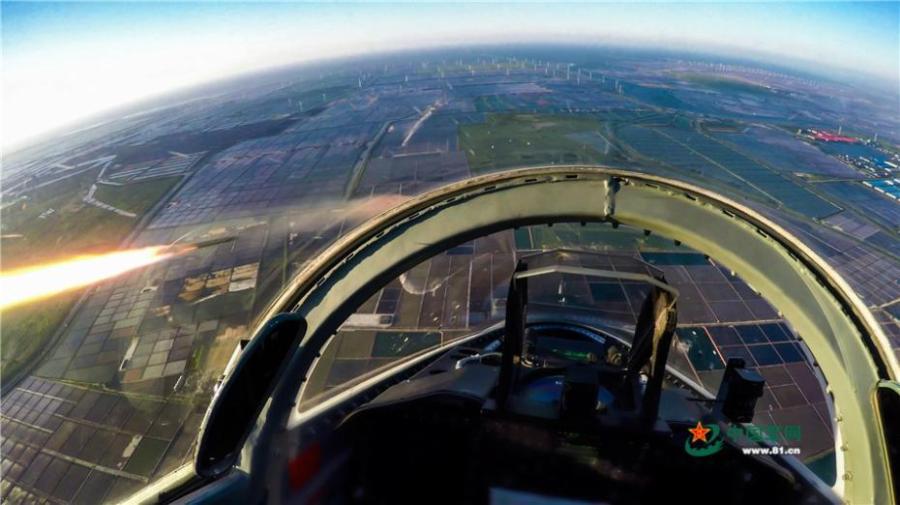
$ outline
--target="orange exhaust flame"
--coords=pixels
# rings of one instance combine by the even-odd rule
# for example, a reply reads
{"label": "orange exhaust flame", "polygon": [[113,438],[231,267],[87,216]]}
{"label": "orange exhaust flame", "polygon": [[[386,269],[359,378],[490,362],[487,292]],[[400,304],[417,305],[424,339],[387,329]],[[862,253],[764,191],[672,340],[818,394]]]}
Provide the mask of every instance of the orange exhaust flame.
{"label": "orange exhaust flame", "polygon": [[118,251],[103,254],[79,256],[58,262],[19,269],[8,272],[0,272],[0,310],[10,307],[102,281],[141,267],[148,266],[194,248],[191,247],[151,246],[137,249]]}

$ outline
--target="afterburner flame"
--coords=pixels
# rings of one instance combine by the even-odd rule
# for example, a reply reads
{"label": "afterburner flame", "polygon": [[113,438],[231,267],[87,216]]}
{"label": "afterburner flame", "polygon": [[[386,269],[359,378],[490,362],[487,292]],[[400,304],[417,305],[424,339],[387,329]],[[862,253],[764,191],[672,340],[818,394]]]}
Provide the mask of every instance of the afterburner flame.
{"label": "afterburner flame", "polygon": [[10,307],[109,279],[137,268],[143,267],[169,258],[182,251],[166,246],[152,246],[137,249],[118,251],[103,254],[79,256],[67,260],[0,273],[0,310]]}

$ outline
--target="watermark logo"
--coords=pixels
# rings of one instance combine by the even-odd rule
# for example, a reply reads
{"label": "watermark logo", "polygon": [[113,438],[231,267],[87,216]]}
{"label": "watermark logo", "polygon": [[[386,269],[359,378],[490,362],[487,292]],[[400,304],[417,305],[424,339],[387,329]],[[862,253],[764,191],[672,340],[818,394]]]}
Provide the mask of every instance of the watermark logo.
{"label": "watermark logo", "polygon": [[688,430],[692,437],[686,438],[684,447],[687,454],[696,457],[705,457],[717,453],[722,450],[723,442],[719,426],[715,424],[705,425],[698,421],[695,427]]}
{"label": "watermark logo", "polygon": [[704,457],[714,455],[722,450],[725,438],[727,438],[739,446],[752,445],[764,443],[769,445],[762,447],[749,447],[741,448],[744,454],[784,454],[797,455],[801,452],[799,448],[776,445],[782,441],[789,442],[799,442],[802,437],[801,427],[797,425],[767,425],[763,426],[751,425],[728,427],[724,435],[717,424],[704,425],[699,420],[694,427],[688,429],[689,435],[685,440],[684,448],[686,453],[695,457]]}

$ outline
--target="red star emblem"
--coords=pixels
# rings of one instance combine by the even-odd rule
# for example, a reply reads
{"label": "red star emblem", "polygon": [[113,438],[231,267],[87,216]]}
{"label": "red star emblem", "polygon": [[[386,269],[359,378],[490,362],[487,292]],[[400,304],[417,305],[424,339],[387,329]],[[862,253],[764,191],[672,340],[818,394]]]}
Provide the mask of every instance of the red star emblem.
{"label": "red star emblem", "polygon": [[699,420],[694,428],[688,430],[693,436],[691,443],[698,442],[696,441],[701,440],[705,443],[708,443],[707,438],[707,434],[712,430],[703,426]]}

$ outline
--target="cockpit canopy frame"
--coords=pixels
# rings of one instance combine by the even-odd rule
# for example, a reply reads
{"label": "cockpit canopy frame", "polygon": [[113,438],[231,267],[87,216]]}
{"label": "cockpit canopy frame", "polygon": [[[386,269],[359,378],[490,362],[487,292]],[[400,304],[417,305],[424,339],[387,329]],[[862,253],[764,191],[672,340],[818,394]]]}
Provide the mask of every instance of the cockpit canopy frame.
{"label": "cockpit canopy frame", "polygon": [[[381,215],[343,237],[307,266],[261,318],[261,322],[284,310],[294,310],[305,318],[309,327],[301,347],[321,350],[347,316],[379,287],[425,258],[469,240],[511,227],[560,222],[614,222],[658,233],[710,256],[739,275],[778,309],[806,342],[829,383],[836,410],[838,469],[837,491],[851,503],[886,503],[892,499],[890,467],[875,403],[875,389],[881,380],[898,380],[900,367],[883,331],[854,291],[827,263],[788,231],[749,207],[712,192],[675,180],[634,172],[591,166],[551,166],[508,171],[453,183],[411,200]],[[303,352],[296,355],[286,376],[273,395],[272,407],[262,415],[252,466],[277,464],[265,460],[271,449],[265,441],[283,429],[292,434],[310,414],[289,406],[298,405],[314,354]]]}

